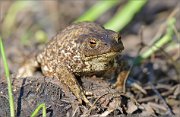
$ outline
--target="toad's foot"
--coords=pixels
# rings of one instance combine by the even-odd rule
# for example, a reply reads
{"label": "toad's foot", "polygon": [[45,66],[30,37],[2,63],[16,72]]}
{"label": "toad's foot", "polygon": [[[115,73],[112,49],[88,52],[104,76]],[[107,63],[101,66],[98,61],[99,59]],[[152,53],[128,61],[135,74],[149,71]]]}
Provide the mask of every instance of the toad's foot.
{"label": "toad's foot", "polygon": [[87,105],[91,107],[93,106],[89,101],[85,95],[87,92],[84,91],[78,82],[73,74],[68,70],[64,67],[63,66],[58,68],[62,68],[60,69],[56,69],[59,71],[56,71],[55,76],[55,77],[59,79],[61,83],[65,84],[71,91],[76,97],[80,103],[81,105],[83,100]]}
{"label": "toad's foot", "polygon": [[81,105],[82,103],[82,99],[88,106],[93,107],[93,106],[89,101],[85,95],[86,94],[84,90],[83,92],[82,88],[81,90],[78,94],[78,91],[76,94],[74,93],[80,103]]}
{"label": "toad's foot", "polygon": [[35,71],[39,66],[38,62],[34,59],[33,58],[26,61],[25,62],[18,70],[16,77],[17,78],[21,78],[25,77],[32,76]]}

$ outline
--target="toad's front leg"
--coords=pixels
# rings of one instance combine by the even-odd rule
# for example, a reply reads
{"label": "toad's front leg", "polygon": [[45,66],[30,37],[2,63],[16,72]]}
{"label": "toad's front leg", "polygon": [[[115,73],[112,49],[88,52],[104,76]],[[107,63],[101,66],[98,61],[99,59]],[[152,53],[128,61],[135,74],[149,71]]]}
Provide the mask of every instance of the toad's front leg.
{"label": "toad's front leg", "polygon": [[55,77],[57,77],[60,81],[61,83],[65,84],[76,97],[80,103],[82,103],[82,99],[88,106],[92,107],[92,105],[89,101],[85,95],[85,93],[82,88],[79,84],[75,77],[76,76],[64,67],[59,67],[59,69],[56,69]]}

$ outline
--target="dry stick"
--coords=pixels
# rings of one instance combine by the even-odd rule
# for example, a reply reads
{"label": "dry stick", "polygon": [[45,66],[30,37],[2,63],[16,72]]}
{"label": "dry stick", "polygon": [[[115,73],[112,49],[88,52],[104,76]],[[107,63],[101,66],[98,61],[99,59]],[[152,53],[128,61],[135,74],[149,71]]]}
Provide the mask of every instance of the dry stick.
{"label": "dry stick", "polygon": [[144,47],[147,45],[144,43],[143,36],[143,31],[144,27],[143,25],[140,29],[139,33],[140,35],[139,34],[140,38],[140,48],[138,50],[138,56],[143,48]]}
{"label": "dry stick", "polygon": [[[166,30],[166,33],[161,39],[157,40],[158,39],[157,36],[155,36],[153,40],[156,38],[156,40],[152,42],[154,42],[154,44],[150,44],[149,46],[151,47],[149,49],[137,57],[136,58],[135,62],[136,62],[135,64],[137,65],[138,64],[143,60],[147,58],[151,55],[158,50],[158,48],[164,45],[170,41],[174,32],[173,28],[172,27],[175,23],[176,22],[175,18],[171,17],[177,14],[178,9],[179,10],[178,8],[174,10],[170,15],[166,21],[166,24],[168,24],[168,26]],[[160,33],[162,32],[160,31],[157,31],[159,32],[155,35],[162,35]],[[160,36],[159,37],[160,39]]]}
{"label": "dry stick", "polygon": [[162,105],[160,105],[156,103],[150,102],[147,104],[149,105],[153,108],[157,108],[162,110],[164,111],[168,110]]}
{"label": "dry stick", "polygon": [[[155,96],[151,96],[144,98],[138,99],[138,101],[139,103],[148,102],[157,98],[157,95],[153,95]],[[169,95],[173,93],[173,90],[169,90],[169,91],[162,93],[161,92],[161,96],[165,96]]]}
{"label": "dry stick", "polygon": [[164,99],[159,92],[155,87],[152,82],[153,80],[154,79],[155,79],[154,73],[151,65],[150,68],[148,71],[149,71],[148,74],[149,74],[148,77],[148,84],[150,84],[152,88],[152,89],[158,97],[161,101],[162,99],[163,104],[167,109],[167,113],[171,115],[174,115],[172,111],[165,100]]}
{"label": "dry stick", "polygon": [[[156,87],[156,89],[163,89],[161,88],[166,89],[168,90],[171,89],[171,86],[162,84],[158,84]],[[150,86],[147,86],[143,88],[147,90],[150,89],[152,88]]]}
{"label": "dry stick", "polygon": [[106,95],[111,94],[113,93],[108,93],[110,92],[106,93],[102,95],[98,98],[96,99],[92,105],[92,107],[90,107],[90,109],[84,114],[86,115],[90,113],[94,107],[98,100],[99,100]]}
{"label": "dry stick", "polygon": [[169,59],[171,63],[175,68],[176,74],[178,77],[179,79],[180,77],[180,71],[178,69],[178,65],[177,65],[175,60],[173,60],[173,59],[162,47],[158,47],[156,48],[160,48],[159,49],[164,55],[167,59],[168,61]]}
{"label": "dry stick", "polygon": [[[161,24],[160,27],[157,32],[156,35],[155,35],[150,43],[151,46],[155,41],[156,43],[157,39],[161,37],[166,28],[166,24],[168,23],[165,22]],[[177,6],[170,14],[167,19],[166,21],[167,21],[171,18],[172,18],[178,13],[179,9]]]}
{"label": "dry stick", "polygon": [[132,82],[129,80],[126,82],[129,83],[131,87],[135,88],[141,92],[146,95],[147,93],[147,91],[143,88],[145,87],[143,87],[137,83],[135,82],[137,81]]}
{"label": "dry stick", "polygon": [[77,107],[74,112],[73,111],[72,117],[75,117],[75,115],[78,109],[79,109],[78,105]]}
{"label": "dry stick", "polygon": [[173,60],[173,59],[162,47],[156,47],[159,48],[159,49],[164,55],[167,59],[168,60],[170,60],[171,64],[175,67],[176,75],[177,75],[180,81],[180,71],[178,70],[178,66],[175,60]]}
{"label": "dry stick", "polygon": [[[98,116],[101,117],[105,117],[109,115],[110,113],[114,111],[114,109],[112,109],[108,108],[107,110],[100,115]],[[116,98],[120,96],[122,94],[118,94],[118,95],[115,96],[115,95],[112,97]],[[131,99],[132,100],[133,99],[136,103],[136,99],[135,101],[134,99],[130,97]]]}
{"label": "dry stick", "polygon": [[[92,105],[92,107],[84,114],[86,115],[90,113],[93,108],[94,110],[94,107],[98,100],[99,100],[103,97],[107,95],[112,94],[113,95],[115,93],[111,93],[109,92],[107,93],[106,93],[97,98]],[[118,94],[118,95],[112,97],[116,97],[115,98],[121,95],[122,94]]]}
{"label": "dry stick", "polygon": [[[179,79],[180,82],[180,73],[178,69],[178,67],[176,63],[172,58],[173,57],[169,56],[169,54],[161,47],[158,48],[163,52],[163,53],[171,62],[175,68],[177,75]],[[180,41],[180,36],[179,32],[178,32],[176,27],[175,26],[174,24],[172,27],[174,32],[178,39],[177,41]],[[168,16],[168,20],[169,19],[176,15],[179,10],[179,8],[175,8],[177,9],[174,9],[172,13]],[[163,23],[163,25],[164,25],[164,24]]]}
{"label": "dry stick", "polygon": [[[158,30],[156,34],[153,38],[149,45],[151,45],[157,41],[157,39],[159,39],[162,35],[166,28],[166,24],[168,23],[165,22],[161,24],[159,29]],[[171,18],[173,17],[178,13],[179,9],[177,6],[170,14],[167,19],[166,21],[167,21]]]}
{"label": "dry stick", "polygon": [[161,100],[163,101],[163,105],[167,108],[168,112],[167,110],[168,114],[173,115],[174,115],[172,111],[165,100],[164,99],[155,87],[152,83],[153,82],[149,82],[152,87],[153,90],[160,99]]}
{"label": "dry stick", "polygon": [[[155,96],[151,96],[144,98],[142,98],[137,101],[140,103],[147,102],[153,100],[157,98],[157,95],[153,95]],[[161,97],[162,95],[163,97],[169,95],[173,93],[176,87],[175,85],[174,87],[172,87],[169,91],[161,93]]]}
{"label": "dry stick", "polygon": [[179,42],[180,40],[180,35],[176,27],[177,26],[173,26],[173,29],[178,39]]}
{"label": "dry stick", "polygon": [[[169,55],[162,47],[158,47],[156,45],[153,45],[157,47],[156,48],[157,48],[162,51],[164,55],[168,58],[176,69],[177,76],[180,76],[180,74],[178,70],[178,68],[175,62],[172,58],[170,55],[169,57]],[[179,34],[176,28],[175,27],[174,25],[173,28],[173,29],[178,38],[179,38]],[[173,16],[174,16],[176,12],[177,14],[177,10],[176,8],[172,14],[171,12],[171,14],[168,18],[168,19],[172,17]],[[141,47],[143,46],[144,45],[145,45],[142,41],[143,41],[142,38],[142,35],[141,38],[142,42],[141,40]],[[155,37],[154,36],[154,40],[157,36],[157,35],[161,35],[162,34],[157,34],[160,33],[159,30]],[[143,48],[139,48],[138,55],[140,53],[141,49]],[[164,24],[160,27],[165,26]],[[148,45],[147,45],[146,46],[152,47]],[[150,43],[150,45],[151,45],[151,44]],[[171,16],[171,17],[170,17],[170,16]]]}
{"label": "dry stick", "polygon": [[178,71],[178,66],[176,62],[177,61],[174,61],[172,57],[161,47],[159,48],[166,57],[166,59],[167,57],[169,61],[170,60],[172,64],[175,68],[176,74],[178,77],[180,81],[180,71]]}

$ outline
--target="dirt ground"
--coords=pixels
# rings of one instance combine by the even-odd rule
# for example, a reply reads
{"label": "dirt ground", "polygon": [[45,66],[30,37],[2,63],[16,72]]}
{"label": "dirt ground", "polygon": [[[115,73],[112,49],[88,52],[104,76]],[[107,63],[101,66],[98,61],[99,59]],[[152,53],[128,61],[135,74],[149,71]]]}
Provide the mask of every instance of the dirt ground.
{"label": "dirt ground", "polygon": [[[63,91],[57,80],[52,78],[47,78],[42,75],[40,71],[36,72],[33,77],[18,79],[14,78],[18,68],[22,65],[25,60],[32,56],[45,46],[44,42],[38,39],[36,32],[42,29],[47,35],[48,40],[59,31],[69,25],[89,8],[97,1],[83,1],[61,0],[59,1],[49,1],[41,2],[43,1],[34,2],[34,7],[26,8],[18,14],[18,16],[15,21],[15,24],[8,37],[4,36],[3,40],[9,67],[13,84],[13,91],[15,99],[15,103],[16,115],[22,117],[30,115],[40,103],[46,103],[47,112],[47,116],[51,117],[68,116],[100,116],[98,115],[119,116],[180,116],[180,50],[179,41],[177,35],[174,36],[172,42],[167,45],[139,65],[135,66],[130,70],[130,74],[128,78],[126,89],[126,93],[116,93],[116,91],[109,86],[110,84],[109,80],[105,80],[101,77],[91,76],[93,77],[81,77],[81,84],[85,90],[93,92],[93,97],[89,96],[88,98],[91,102],[95,102],[97,109],[91,109],[84,105],[78,105],[78,102],[72,93],[68,90]],[[145,6],[134,18],[132,22],[127,27],[121,31],[122,39],[125,49],[123,52],[123,58],[128,61],[130,65],[132,65],[132,61],[139,53],[139,49],[143,48],[141,52],[145,51],[149,46],[155,36],[159,31],[161,26],[166,22],[169,16],[180,4],[179,0],[150,0]],[[0,68],[0,116],[4,117],[9,116],[9,110],[7,88],[2,60],[1,59]],[[123,0],[120,4],[104,13],[96,22],[102,24],[102,25],[110,19],[119,8],[122,8],[125,3]],[[10,1],[0,1],[1,18],[2,18],[1,24],[3,24],[5,15],[12,4]],[[179,10],[176,16],[176,28],[178,32],[180,29],[180,19]],[[28,35],[28,40],[22,40],[23,35]],[[0,25],[1,34],[3,34],[3,25]],[[137,89],[136,84],[142,88]],[[42,116],[41,111],[38,116]]]}

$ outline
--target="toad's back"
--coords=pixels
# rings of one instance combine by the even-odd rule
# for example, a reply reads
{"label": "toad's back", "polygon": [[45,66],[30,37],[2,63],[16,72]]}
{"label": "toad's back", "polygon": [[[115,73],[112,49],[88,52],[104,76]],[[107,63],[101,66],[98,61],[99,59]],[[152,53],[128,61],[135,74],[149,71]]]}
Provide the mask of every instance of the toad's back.
{"label": "toad's back", "polygon": [[[47,45],[41,53],[37,56],[37,60],[41,65],[42,70],[45,75],[48,76],[53,76],[56,71],[57,73],[57,68],[61,67],[65,67],[70,71],[74,73],[79,73],[85,71],[83,70],[88,71],[86,67],[87,67],[86,61],[85,57],[89,56],[93,56],[103,54],[110,51],[121,51],[123,47],[122,43],[118,43],[116,38],[118,38],[118,36],[115,32],[108,30],[107,30],[100,26],[94,23],[89,22],[86,22],[82,23],[74,24],[66,28],[55,36]],[[89,44],[92,44],[89,46],[95,46],[93,45],[98,44],[99,48],[96,49],[92,47],[88,48]],[[110,35],[114,36],[112,41],[109,36],[112,36]],[[105,43],[98,43],[99,41],[103,41]],[[86,40],[88,41],[83,41]],[[103,69],[105,68],[100,68]]]}

